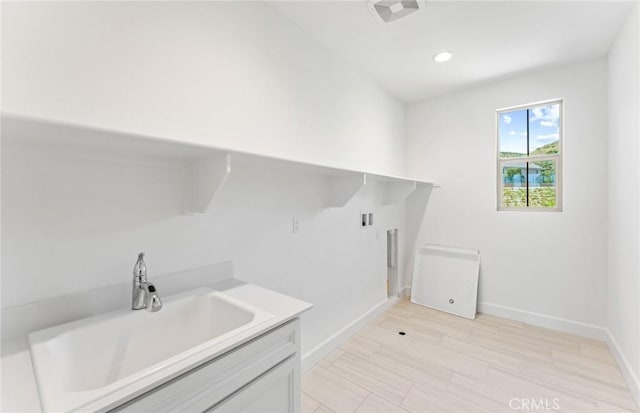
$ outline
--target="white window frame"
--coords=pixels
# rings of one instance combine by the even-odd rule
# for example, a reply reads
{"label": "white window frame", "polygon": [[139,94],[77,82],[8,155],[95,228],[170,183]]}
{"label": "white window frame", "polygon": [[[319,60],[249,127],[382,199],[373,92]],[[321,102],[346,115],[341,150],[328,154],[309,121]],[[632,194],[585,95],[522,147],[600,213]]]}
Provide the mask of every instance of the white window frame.
{"label": "white window frame", "polygon": [[[562,165],[564,150],[564,98],[557,98],[548,100],[514,106],[502,108],[496,110],[496,153],[497,211],[541,212],[563,212],[563,169]],[[500,158],[500,117],[503,113],[525,109],[533,109],[537,107],[547,106],[551,104],[559,104],[559,153],[554,155],[537,155],[508,158]],[[503,190],[502,167],[506,164],[528,162],[546,161],[551,160],[556,162],[556,207],[532,207],[528,206],[520,207],[507,207],[503,206]]]}

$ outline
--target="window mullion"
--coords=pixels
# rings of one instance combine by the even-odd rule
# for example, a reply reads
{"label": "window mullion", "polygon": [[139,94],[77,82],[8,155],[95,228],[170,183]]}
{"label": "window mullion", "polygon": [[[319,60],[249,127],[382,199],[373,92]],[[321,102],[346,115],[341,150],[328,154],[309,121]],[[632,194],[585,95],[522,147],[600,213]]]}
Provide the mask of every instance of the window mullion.
{"label": "window mullion", "polygon": [[530,114],[530,110],[531,109],[527,108],[526,113],[526,146],[527,144],[526,151],[527,155],[526,168],[526,174],[525,178],[526,188],[526,207],[530,207],[529,194],[529,167],[530,147],[530,135],[529,137],[530,131],[529,124]]}

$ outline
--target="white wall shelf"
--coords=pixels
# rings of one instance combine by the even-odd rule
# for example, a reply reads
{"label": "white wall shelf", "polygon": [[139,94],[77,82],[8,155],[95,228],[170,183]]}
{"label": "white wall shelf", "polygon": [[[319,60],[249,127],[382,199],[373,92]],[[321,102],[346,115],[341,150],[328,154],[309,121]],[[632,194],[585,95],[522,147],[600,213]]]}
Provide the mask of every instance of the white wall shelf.
{"label": "white wall shelf", "polygon": [[14,146],[32,148],[54,147],[69,150],[90,150],[106,156],[122,157],[141,157],[162,160],[173,160],[187,162],[188,166],[184,204],[185,214],[205,213],[211,209],[213,200],[222,188],[232,172],[232,165],[238,165],[281,170],[294,173],[302,173],[326,176],[329,184],[327,205],[331,207],[343,207],[361,190],[370,182],[381,182],[385,184],[384,205],[400,203],[419,188],[430,188],[434,186],[431,182],[411,178],[379,174],[305,162],[202,145],[197,145],[164,137],[151,137],[116,131],[30,118],[3,113],[1,118],[2,142],[7,147]]}

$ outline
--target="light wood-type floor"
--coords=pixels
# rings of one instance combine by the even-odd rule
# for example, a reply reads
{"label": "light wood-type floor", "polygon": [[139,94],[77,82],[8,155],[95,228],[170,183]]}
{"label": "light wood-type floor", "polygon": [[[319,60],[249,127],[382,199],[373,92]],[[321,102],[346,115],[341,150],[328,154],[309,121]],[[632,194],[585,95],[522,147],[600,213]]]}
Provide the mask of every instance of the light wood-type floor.
{"label": "light wood-type floor", "polygon": [[[469,320],[410,303],[405,298],[357,333],[346,343],[306,372],[303,377],[302,412],[531,412],[535,411],[590,412],[614,412],[639,411],[613,358],[604,342],[589,339],[496,317],[479,314],[476,320]],[[399,336],[399,330],[407,333]]]}

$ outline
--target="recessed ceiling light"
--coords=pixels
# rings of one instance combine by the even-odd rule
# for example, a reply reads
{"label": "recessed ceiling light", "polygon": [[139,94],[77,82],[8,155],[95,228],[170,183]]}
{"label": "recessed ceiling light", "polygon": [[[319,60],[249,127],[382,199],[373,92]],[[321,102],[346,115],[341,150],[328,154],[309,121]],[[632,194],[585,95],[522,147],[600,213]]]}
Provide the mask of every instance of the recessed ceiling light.
{"label": "recessed ceiling light", "polygon": [[434,61],[440,63],[446,62],[452,59],[453,55],[453,53],[449,51],[443,51],[434,55],[433,58]]}

